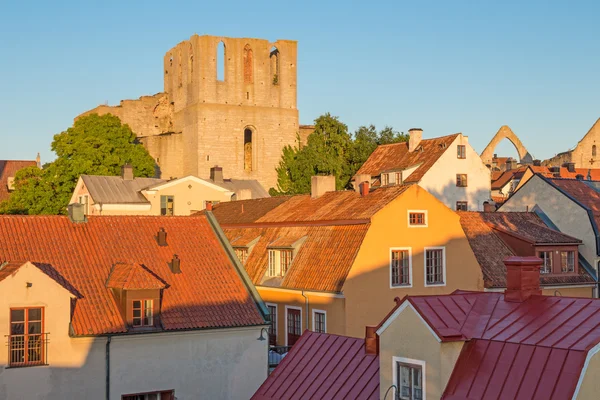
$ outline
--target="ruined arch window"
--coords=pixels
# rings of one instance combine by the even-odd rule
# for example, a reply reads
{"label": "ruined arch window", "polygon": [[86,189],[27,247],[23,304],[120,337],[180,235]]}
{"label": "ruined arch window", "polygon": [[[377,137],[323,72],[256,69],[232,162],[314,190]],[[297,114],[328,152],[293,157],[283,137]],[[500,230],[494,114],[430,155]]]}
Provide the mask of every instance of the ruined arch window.
{"label": "ruined arch window", "polygon": [[272,83],[274,85],[278,85],[280,78],[279,74],[280,70],[280,54],[278,49],[273,45],[270,52],[270,71]]}
{"label": "ruined arch window", "polygon": [[592,157],[595,157],[596,155],[596,145],[593,145],[592,148]]}
{"label": "ruined arch window", "polygon": [[225,69],[226,51],[226,47],[223,41],[220,41],[217,47],[217,80],[220,81],[224,81],[225,79]]}
{"label": "ruined arch window", "polygon": [[244,170],[247,172],[251,172],[253,169],[253,131],[249,128],[245,128],[244,131]]}
{"label": "ruined arch window", "polygon": [[253,83],[253,52],[248,43],[244,48],[243,60],[244,66],[244,83],[248,84],[249,83]]}

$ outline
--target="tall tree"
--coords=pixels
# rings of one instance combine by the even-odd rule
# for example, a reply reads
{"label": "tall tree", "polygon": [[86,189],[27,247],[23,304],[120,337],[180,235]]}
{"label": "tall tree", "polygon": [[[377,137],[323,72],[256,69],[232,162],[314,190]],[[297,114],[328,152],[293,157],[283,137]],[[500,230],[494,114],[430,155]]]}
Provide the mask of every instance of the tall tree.
{"label": "tall tree", "polygon": [[42,171],[33,166],[20,171],[15,175],[15,190],[7,201],[0,205],[0,213],[11,214],[64,214],[80,174],[98,175],[119,175],[122,165],[129,163],[133,165],[135,176],[140,177],[155,176],[155,162],[144,147],[137,141],[136,136],[127,125],[122,124],[118,117],[108,114],[102,116],[92,114],[76,120],[72,127],[54,136],[51,148],[57,155],[56,160],[46,165]]}

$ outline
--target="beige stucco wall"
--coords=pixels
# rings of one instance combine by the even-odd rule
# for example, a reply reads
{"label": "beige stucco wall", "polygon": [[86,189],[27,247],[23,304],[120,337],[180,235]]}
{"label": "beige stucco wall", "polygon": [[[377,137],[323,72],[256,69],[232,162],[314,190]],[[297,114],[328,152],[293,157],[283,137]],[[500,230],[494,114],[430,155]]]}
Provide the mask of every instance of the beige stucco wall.
{"label": "beige stucco wall", "polygon": [[[431,400],[440,399],[465,342],[460,341],[443,343],[439,342],[411,307],[406,307],[398,316],[380,335],[380,398],[384,398],[385,393],[394,382],[393,371],[393,357],[402,357],[425,362],[425,385],[426,399]],[[387,398],[391,398],[389,393]]]}
{"label": "beige stucco wall", "polygon": [[593,285],[589,287],[575,287],[571,288],[567,287],[558,287],[549,289],[545,288],[542,289],[542,294],[548,296],[578,297],[585,298],[593,298],[594,289]]}
{"label": "beige stucco wall", "polygon": [[522,211],[534,211],[537,207],[546,214],[559,230],[583,241],[583,245],[579,247],[579,252],[592,266],[596,266],[599,259],[596,250],[596,237],[589,218],[587,212],[580,206],[536,175],[535,175],[499,208],[498,212]]}
{"label": "beige stucco wall", "polygon": [[[483,210],[483,202],[490,199],[491,183],[490,171],[481,160],[480,156],[475,151],[468,142],[468,138],[460,134],[433,166],[427,172],[418,184],[435,196],[450,208],[456,210],[456,201],[468,201],[468,209],[474,211]],[[467,187],[456,187],[456,174],[467,174]],[[457,158],[457,145],[466,145],[466,159]]]}
{"label": "beige stucco wall", "polygon": [[[450,293],[457,289],[470,290],[483,290],[483,278],[480,266],[477,262],[460,224],[459,216],[426,191],[418,186],[414,185],[408,190],[377,213],[372,219],[371,225],[360,248],[359,252],[343,287],[343,292],[346,298],[346,334],[355,337],[364,337],[365,325],[377,325],[394,305],[393,298],[408,295],[429,295]],[[390,248],[411,248],[412,256],[412,287],[390,287]],[[446,258],[446,284],[442,286],[433,286],[425,287],[424,266],[425,247],[444,247]],[[408,227],[408,210],[427,210],[428,227]]]}
{"label": "beige stucco wall", "polygon": [[286,345],[286,306],[291,306],[301,309],[302,323],[302,331],[307,329],[314,330],[313,321],[313,310],[321,310],[326,312],[326,332],[341,335],[345,335],[345,299],[339,295],[310,292],[305,291],[304,294],[308,299],[308,311],[309,319],[306,318],[306,299],[302,295],[302,291],[271,288],[259,286],[257,288],[263,300],[267,305],[274,304],[277,306],[277,344],[281,346]]}
{"label": "beige stucco wall", "polygon": [[600,391],[600,356],[597,352],[591,356],[583,377],[579,391],[575,397],[574,395],[574,399],[584,400],[597,398]]}
{"label": "beige stucco wall", "polygon": [[[119,399],[125,394],[174,389],[178,399],[248,399],[265,379],[267,362],[265,341],[258,341],[261,327],[227,329],[173,333],[158,333],[130,336],[114,336],[111,345],[111,399]],[[0,399],[17,400],[53,400],[76,399],[105,400],[105,360],[106,338],[74,338],[69,336],[70,304],[71,294],[31,264],[21,268],[12,276],[0,281],[0,337],[9,334],[9,311],[11,307],[43,306],[45,311],[45,332],[49,332],[48,365],[28,368],[7,368],[7,351],[0,352]],[[25,282],[31,282],[32,286],[28,289]]]}

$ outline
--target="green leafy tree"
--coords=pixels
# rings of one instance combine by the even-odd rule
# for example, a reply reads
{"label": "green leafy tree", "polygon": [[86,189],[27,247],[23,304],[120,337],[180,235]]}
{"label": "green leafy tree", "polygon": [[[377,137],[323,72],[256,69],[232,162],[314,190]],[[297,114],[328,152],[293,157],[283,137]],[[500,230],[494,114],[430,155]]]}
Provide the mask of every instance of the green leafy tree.
{"label": "green leafy tree", "polygon": [[134,168],[134,174],[138,177],[155,176],[155,162],[144,147],[137,142],[136,136],[126,124],[122,124],[118,117],[108,114],[102,116],[92,114],[76,120],[74,125],[65,131],[55,135],[51,147],[57,156],[56,160],[46,165],[43,170],[33,167],[27,168],[18,172],[15,177],[15,190],[7,201],[0,205],[0,213],[11,214],[64,214],[80,174],[96,175],[119,175],[124,164],[129,162]]}

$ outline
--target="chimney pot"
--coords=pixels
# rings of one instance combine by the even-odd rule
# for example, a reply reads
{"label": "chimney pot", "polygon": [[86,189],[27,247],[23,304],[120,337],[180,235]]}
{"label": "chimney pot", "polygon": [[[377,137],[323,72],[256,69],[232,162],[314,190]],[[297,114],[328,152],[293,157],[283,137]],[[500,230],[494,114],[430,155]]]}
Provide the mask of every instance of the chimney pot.
{"label": "chimney pot", "polygon": [[419,144],[422,139],[422,135],[423,131],[421,128],[412,128],[408,130],[409,134],[409,152],[412,152],[416,150]]}
{"label": "chimney pot", "polygon": [[213,210],[213,206],[212,202],[208,201],[210,202],[206,202],[206,211],[211,211]]}
{"label": "chimney pot", "polygon": [[331,175],[325,176],[311,176],[311,198],[315,199],[320,197],[327,192],[332,192],[336,190],[336,185],[335,176]]}
{"label": "chimney pot", "polygon": [[355,191],[359,193],[360,193],[360,184],[365,181],[370,183],[371,181],[371,175],[369,174],[358,174],[354,176],[353,185]]}
{"label": "chimney pot", "polygon": [[489,201],[484,201],[483,206],[484,213],[485,212],[495,212],[496,210],[496,205],[494,201],[488,200]]}
{"label": "chimney pot", "polygon": [[164,228],[161,227],[158,232],[157,235],[157,242],[159,246],[167,246],[167,234]]}
{"label": "chimney pot", "polygon": [[363,197],[367,196],[369,192],[370,188],[370,183],[365,181],[365,182],[360,183],[359,188],[360,186],[360,195]]}
{"label": "chimney pot", "polygon": [[216,165],[214,167],[210,168],[210,178],[213,182],[218,183],[223,183],[223,168]]}
{"label": "chimney pot", "polygon": [[85,205],[80,203],[72,203],[67,206],[68,212],[68,216],[71,222],[76,223],[83,223],[87,221],[87,219],[85,215]]}
{"label": "chimney pot", "polygon": [[174,254],[172,260],[170,264],[170,268],[172,272],[172,273],[177,274],[181,273],[180,264],[180,259],[179,259],[177,254]]}
{"label": "chimney pot", "polygon": [[125,180],[134,180],[133,167],[131,164],[127,163],[121,167],[121,171],[122,179]]}
{"label": "chimney pot", "polygon": [[507,271],[507,288],[505,292],[505,301],[512,302],[523,302],[533,295],[541,295],[540,282],[540,269],[543,261],[537,257],[523,257],[513,256],[505,259],[504,261]]}
{"label": "chimney pot", "polygon": [[379,337],[376,332],[378,327],[372,326],[366,326],[365,343],[365,350],[366,354],[371,355],[379,355]]}

